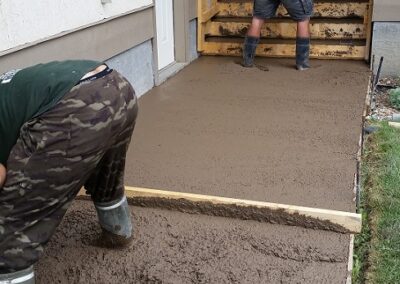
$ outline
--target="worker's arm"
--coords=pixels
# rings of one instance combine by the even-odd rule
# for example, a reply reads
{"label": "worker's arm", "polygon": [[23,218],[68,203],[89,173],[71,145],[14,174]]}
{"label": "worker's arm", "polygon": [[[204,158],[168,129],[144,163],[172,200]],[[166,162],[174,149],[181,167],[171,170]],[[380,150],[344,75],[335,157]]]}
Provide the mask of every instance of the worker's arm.
{"label": "worker's arm", "polygon": [[5,182],[6,178],[6,169],[0,162],[0,188],[2,188]]}

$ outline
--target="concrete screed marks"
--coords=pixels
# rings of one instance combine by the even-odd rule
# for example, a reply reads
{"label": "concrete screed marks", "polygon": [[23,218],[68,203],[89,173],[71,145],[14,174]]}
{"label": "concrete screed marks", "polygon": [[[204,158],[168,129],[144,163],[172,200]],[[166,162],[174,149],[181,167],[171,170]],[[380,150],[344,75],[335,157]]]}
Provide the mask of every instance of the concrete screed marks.
{"label": "concrete screed marks", "polygon": [[[362,62],[338,61],[313,61],[314,68],[301,74],[292,69],[292,60],[265,60],[271,72],[264,72],[256,69],[244,69],[234,63],[232,58],[211,58],[203,57],[164,84],[140,99],[141,112],[128,158],[126,179],[127,185],[281,203],[354,212],[353,185],[363,105],[368,77],[368,68]],[[38,283],[118,283],[122,282],[157,283],[340,283],[346,282],[350,235],[226,218],[186,214],[158,209],[132,207],[135,227],[135,242],[129,249],[118,251],[101,249],[91,246],[99,231],[92,205],[84,201],[76,201],[45,251],[45,256],[37,266]]]}
{"label": "concrete screed marks", "polygon": [[243,221],[235,219],[187,214],[164,210],[136,207],[132,207],[133,221],[135,225],[134,243],[127,250],[110,250],[98,248],[91,245],[100,232],[93,205],[86,201],[76,201],[70,210],[45,250],[44,256],[36,266],[38,283],[345,283],[347,274],[347,263],[349,236],[337,233],[261,223],[254,221]]}
{"label": "concrete screed marks", "polygon": [[304,73],[293,69],[294,60],[258,59],[258,64],[269,66],[270,72],[264,72],[256,68],[246,69],[235,63],[236,58],[202,57],[178,74],[140,99],[140,112],[127,161],[126,184],[132,186],[253,200],[351,212],[355,211],[354,195],[353,191],[359,138],[362,127],[362,113],[366,94],[369,71],[365,63],[352,61],[312,61],[313,68]]}

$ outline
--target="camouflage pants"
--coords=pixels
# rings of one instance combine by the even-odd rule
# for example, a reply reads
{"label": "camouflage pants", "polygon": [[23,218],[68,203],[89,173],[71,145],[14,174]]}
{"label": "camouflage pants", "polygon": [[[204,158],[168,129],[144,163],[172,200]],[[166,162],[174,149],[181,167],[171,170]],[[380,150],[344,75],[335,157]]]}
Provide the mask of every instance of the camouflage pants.
{"label": "camouflage pants", "polygon": [[76,86],[68,93],[50,110],[24,124],[20,132],[20,136],[7,161],[7,180],[5,186],[0,191],[0,274],[17,271],[28,267],[37,261],[43,249],[43,245],[49,240],[62,219],[68,207],[83,185],[91,195],[94,202],[109,202],[122,197],[124,193],[123,181],[126,153],[134,127],[137,114],[137,100],[130,84],[116,70],[112,73],[88,83],[82,83]]}

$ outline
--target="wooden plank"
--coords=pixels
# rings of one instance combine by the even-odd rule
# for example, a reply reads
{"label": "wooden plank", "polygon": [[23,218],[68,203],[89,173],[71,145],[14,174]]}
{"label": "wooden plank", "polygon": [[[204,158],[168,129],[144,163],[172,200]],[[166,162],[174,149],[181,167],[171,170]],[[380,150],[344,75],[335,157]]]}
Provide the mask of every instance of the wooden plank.
{"label": "wooden plank", "polygon": [[368,63],[370,60],[370,53],[372,41],[372,26],[373,6],[373,0],[369,0],[368,6],[367,7],[367,11],[364,18],[364,23],[366,27],[366,49],[364,58]]}
{"label": "wooden plank", "polygon": [[199,0],[197,1],[198,9],[198,18],[197,23],[198,21],[197,29],[198,27],[197,36],[197,48],[199,52],[203,51],[204,44],[205,40],[205,31],[207,27],[207,25],[212,17],[218,13],[217,0]]}
{"label": "wooden plank", "polygon": [[[224,197],[151,189],[125,186],[125,194],[131,204],[136,206],[157,207],[189,213],[199,213],[208,215],[228,217],[288,225],[324,230],[329,230],[344,233],[360,233],[362,224],[361,214],[341,211],[322,209],[266,202],[229,198]],[[86,191],[82,188],[78,195],[80,197],[87,198]]]}
{"label": "wooden plank", "polygon": [[400,122],[388,122],[389,126],[394,127],[392,128],[400,129]]}
{"label": "wooden plank", "polygon": [[[366,39],[365,25],[362,23],[348,23],[338,22],[334,23],[316,22],[311,21],[310,28],[312,39]],[[205,32],[207,35],[216,36],[245,36],[250,25],[250,22],[226,22],[212,21]],[[261,37],[274,38],[296,38],[296,32],[297,30],[296,23],[291,21],[285,22],[272,21],[263,25],[261,32]]]}
{"label": "wooden plank", "polygon": [[349,253],[347,269],[347,275],[346,284],[352,284],[353,263],[354,253],[354,245],[355,237],[352,233],[350,236],[350,238]]}
{"label": "wooden plank", "polygon": [[343,232],[359,233],[361,229],[361,214],[340,211],[320,209],[273,203],[204,195],[160,190],[134,187],[125,187],[125,193],[134,205],[161,207],[189,213],[198,213],[245,219],[253,219],[261,221],[306,227],[310,228]]}
{"label": "wooden plank", "polygon": [[[367,9],[367,3],[362,3],[352,2],[348,2],[332,3],[314,3],[314,13],[313,17],[340,18],[349,17],[358,17],[363,18],[366,13]],[[219,11],[218,16],[239,17],[251,17],[253,13],[253,4],[248,2],[237,2],[235,3],[219,2],[217,6]],[[278,8],[277,15],[279,17],[289,17],[286,9],[281,6]]]}
{"label": "wooden plank", "polygon": [[198,20],[200,23],[204,23],[207,22],[214,16],[218,13],[217,0],[198,0],[199,10],[199,15]]}
{"label": "wooden plank", "polygon": [[[310,54],[310,58],[325,59],[355,59],[360,60],[364,58],[365,46],[344,45],[312,44],[311,42]],[[242,56],[242,43],[234,42],[210,42],[212,41],[204,43],[202,54],[207,55]],[[295,44],[290,44],[284,43],[280,44],[260,43],[257,48],[256,53],[257,56],[270,57],[295,57]]]}

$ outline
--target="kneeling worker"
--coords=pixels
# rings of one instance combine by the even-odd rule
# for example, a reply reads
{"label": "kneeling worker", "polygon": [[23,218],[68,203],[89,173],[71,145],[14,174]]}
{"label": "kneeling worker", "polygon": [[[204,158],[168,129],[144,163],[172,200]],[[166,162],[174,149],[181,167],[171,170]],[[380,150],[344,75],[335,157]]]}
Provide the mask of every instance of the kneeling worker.
{"label": "kneeling worker", "polygon": [[103,233],[99,241],[104,246],[115,247],[128,245],[132,238],[132,226],[123,183],[126,152],[133,132],[137,114],[137,101],[133,88],[123,76],[99,62],[79,60],[47,63],[8,72],[0,76],[0,283],[34,283],[33,264],[37,261],[43,250],[43,245],[47,243],[62,219],[67,209],[83,185],[93,199]]}

